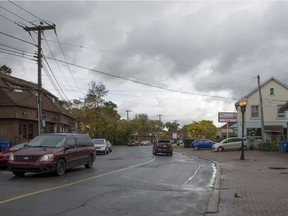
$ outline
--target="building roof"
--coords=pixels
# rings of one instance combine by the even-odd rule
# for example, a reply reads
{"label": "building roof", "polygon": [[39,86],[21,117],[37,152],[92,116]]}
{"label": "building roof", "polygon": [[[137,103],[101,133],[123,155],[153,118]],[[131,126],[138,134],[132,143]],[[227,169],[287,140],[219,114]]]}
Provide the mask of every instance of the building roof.
{"label": "building roof", "polygon": [[[0,74],[0,96],[1,94],[0,106],[16,106],[28,108],[37,110],[38,104],[37,93],[38,85],[34,83],[30,82],[17,78],[8,75]],[[46,90],[42,88],[43,97],[42,100],[42,107],[43,111],[48,111],[58,113],[74,118],[72,114],[67,110],[59,104],[58,98],[51,93]]]}
{"label": "building roof", "polygon": [[[267,84],[271,81],[274,81],[285,88],[288,89],[288,86],[274,77],[272,75],[272,77],[264,82],[265,83],[260,84],[260,88],[261,88]],[[247,98],[253,94],[260,89],[257,87],[255,88],[250,92],[246,95],[243,97]],[[235,106],[236,110],[238,105],[239,107],[239,101],[241,100],[239,100],[235,103]]]}
{"label": "building roof", "polygon": [[[274,77],[272,75],[272,77],[264,82],[265,83],[260,84],[260,86],[261,88],[267,84],[271,81],[273,80],[274,81],[285,88],[288,89],[288,86]],[[257,91],[258,91],[258,87],[256,87],[256,88],[246,95],[246,97],[248,97]]]}

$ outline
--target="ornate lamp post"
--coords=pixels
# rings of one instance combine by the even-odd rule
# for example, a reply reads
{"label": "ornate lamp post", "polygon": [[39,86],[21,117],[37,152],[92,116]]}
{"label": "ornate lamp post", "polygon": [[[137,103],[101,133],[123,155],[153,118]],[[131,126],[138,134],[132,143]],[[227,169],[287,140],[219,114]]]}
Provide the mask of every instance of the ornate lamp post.
{"label": "ornate lamp post", "polygon": [[242,119],[242,135],[241,150],[241,155],[240,160],[245,160],[244,153],[244,117],[246,109],[247,103],[247,99],[241,99],[239,103],[240,109],[241,107]]}

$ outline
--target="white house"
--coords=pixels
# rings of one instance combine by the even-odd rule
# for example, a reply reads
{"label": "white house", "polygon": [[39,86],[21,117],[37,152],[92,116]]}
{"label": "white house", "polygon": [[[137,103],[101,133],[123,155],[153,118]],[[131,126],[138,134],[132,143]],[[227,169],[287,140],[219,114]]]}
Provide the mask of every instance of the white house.
{"label": "white house", "polygon": [[[271,78],[264,82],[260,86],[262,97],[264,121],[264,128],[265,140],[271,140],[275,139],[278,140],[283,139],[287,137],[287,124],[288,120],[287,116],[288,112],[285,113],[285,110],[281,109],[286,103],[288,100],[288,86],[275,78],[271,76]],[[246,111],[244,117],[244,136],[250,137],[252,138],[257,137],[261,137],[261,115],[260,96],[258,87],[252,91],[245,96],[247,100],[247,104]],[[239,106],[239,101],[234,105],[237,109],[237,123],[233,126],[236,126],[238,130],[238,136],[241,136],[242,132],[242,114]]]}

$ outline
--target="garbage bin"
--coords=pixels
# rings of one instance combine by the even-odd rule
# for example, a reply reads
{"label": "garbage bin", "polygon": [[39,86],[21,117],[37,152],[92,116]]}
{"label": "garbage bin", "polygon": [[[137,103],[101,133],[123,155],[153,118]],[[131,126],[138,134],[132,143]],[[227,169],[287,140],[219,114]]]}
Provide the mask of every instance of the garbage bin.
{"label": "garbage bin", "polygon": [[193,141],[193,139],[185,139],[184,142],[184,148],[191,148],[191,144]]}
{"label": "garbage bin", "polygon": [[279,143],[279,151],[282,153],[284,153],[288,152],[288,142],[284,141],[283,141]]}
{"label": "garbage bin", "polygon": [[8,149],[9,149],[10,145],[11,142],[6,140],[2,140],[1,142],[0,140],[0,152],[4,151]]}

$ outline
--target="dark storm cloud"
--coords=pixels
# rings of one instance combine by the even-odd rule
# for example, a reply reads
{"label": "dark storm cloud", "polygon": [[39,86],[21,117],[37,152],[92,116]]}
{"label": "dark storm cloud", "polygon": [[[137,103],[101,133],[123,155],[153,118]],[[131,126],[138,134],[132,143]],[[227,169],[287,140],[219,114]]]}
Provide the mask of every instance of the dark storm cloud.
{"label": "dark storm cloud", "polygon": [[[137,2],[129,1],[63,1],[59,2],[41,1],[15,1],[18,5],[43,19],[55,24],[58,38],[62,42],[62,47],[68,62],[128,79],[140,81],[173,89],[199,93],[205,95],[223,95],[229,98],[239,98],[257,86],[256,76],[260,74],[262,83],[272,76],[288,84],[287,72],[288,64],[288,31],[287,27],[288,13],[288,2],[282,1],[250,1],[206,1],[202,2],[198,1],[146,1]],[[71,66],[73,72],[85,87],[90,80],[98,80],[116,87],[124,86],[128,89],[130,84],[135,93],[137,88],[136,84],[92,71],[86,76],[82,75],[83,70]],[[21,74],[28,78],[32,75],[26,71],[32,70],[36,71],[36,64],[30,61],[0,54],[0,65],[7,64],[14,69],[16,76],[21,70]],[[65,60],[53,31],[45,31],[45,36],[49,41],[49,48],[43,40],[43,51],[47,56],[51,56],[50,48],[56,59]],[[29,34],[20,27],[0,17],[1,31],[18,37],[26,41],[33,42]],[[8,2],[0,2],[0,5],[37,24],[39,20]],[[26,50],[35,51],[35,47],[0,35],[1,43],[19,46]],[[31,27],[31,24],[12,15],[1,9],[0,14]],[[214,101],[207,97],[201,100],[202,109],[207,107],[206,103]],[[174,107],[166,99],[164,107]],[[170,97],[174,92],[166,93],[165,99]],[[60,74],[56,66],[52,65],[54,69]],[[31,34],[36,41],[36,34]],[[230,106],[223,103],[223,108]],[[157,95],[160,101],[163,96]],[[143,86],[138,86],[141,92]],[[165,111],[160,110],[155,115]],[[68,73],[66,77],[72,76]]]}

